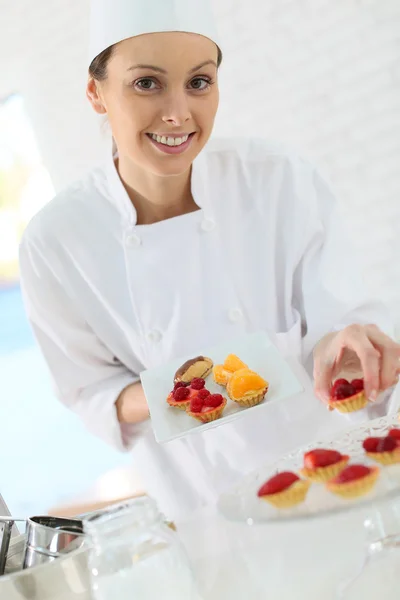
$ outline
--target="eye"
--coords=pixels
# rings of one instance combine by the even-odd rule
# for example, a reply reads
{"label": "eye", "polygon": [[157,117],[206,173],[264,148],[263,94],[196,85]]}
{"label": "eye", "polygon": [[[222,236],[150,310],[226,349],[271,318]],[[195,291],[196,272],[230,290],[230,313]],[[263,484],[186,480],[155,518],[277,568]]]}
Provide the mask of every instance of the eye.
{"label": "eye", "polygon": [[134,87],[142,91],[152,91],[153,89],[157,89],[157,84],[153,79],[149,78],[141,78],[143,79],[136,80],[134,83]]}
{"label": "eye", "polygon": [[190,83],[190,87],[191,86],[193,90],[203,91],[209,88],[214,83],[210,78],[206,77],[197,77],[193,79],[192,79]]}

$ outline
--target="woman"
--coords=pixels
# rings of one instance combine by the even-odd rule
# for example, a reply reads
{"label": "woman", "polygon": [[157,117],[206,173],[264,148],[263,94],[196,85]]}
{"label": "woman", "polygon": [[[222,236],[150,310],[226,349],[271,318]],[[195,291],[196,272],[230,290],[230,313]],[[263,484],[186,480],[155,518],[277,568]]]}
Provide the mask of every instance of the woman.
{"label": "woman", "polygon": [[244,470],[326,428],[343,426],[343,418],[322,410],[309,388],[296,404],[277,408],[207,432],[159,446],[154,441],[146,402],[139,379],[141,371],[245,332],[267,330],[287,356],[298,359],[314,373],[316,394],[325,402],[332,379],[340,373],[363,371],[370,401],[395,383],[399,368],[400,347],[391,338],[391,326],[383,307],[368,300],[352,251],[351,241],[336,212],[335,201],[326,183],[311,165],[287,150],[256,140],[209,141],[218,105],[218,70],[222,57],[204,0],[100,0],[93,2],[90,63],[87,96],[95,112],[108,118],[117,150],[106,163],[56,197],[30,224],[21,243],[21,274],[28,315],[51,372],[61,401],[80,415],[90,430],[121,450],[136,447],[136,463],[148,488],[172,516],[214,499],[220,489]]}

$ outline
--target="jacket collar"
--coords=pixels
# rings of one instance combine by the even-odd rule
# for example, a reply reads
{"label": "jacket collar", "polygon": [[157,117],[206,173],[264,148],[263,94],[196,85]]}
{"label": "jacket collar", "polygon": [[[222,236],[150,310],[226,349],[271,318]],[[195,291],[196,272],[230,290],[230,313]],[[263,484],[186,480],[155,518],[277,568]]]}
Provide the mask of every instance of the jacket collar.
{"label": "jacket collar", "polygon": [[[118,156],[117,150],[113,147],[108,150],[106,162],[106,175],[110,198],[126,221],[132,226],[137,225],[137,214],[134,206],[123,184],[116,167],[115,161]],[[205,209],[207,204],[206,200],[208,196],[206,192],[207,183],[206,170],[206,158],[203,150],[194,161],[192,166],[191,183],[193,196],[197,205],[201,208]]]}

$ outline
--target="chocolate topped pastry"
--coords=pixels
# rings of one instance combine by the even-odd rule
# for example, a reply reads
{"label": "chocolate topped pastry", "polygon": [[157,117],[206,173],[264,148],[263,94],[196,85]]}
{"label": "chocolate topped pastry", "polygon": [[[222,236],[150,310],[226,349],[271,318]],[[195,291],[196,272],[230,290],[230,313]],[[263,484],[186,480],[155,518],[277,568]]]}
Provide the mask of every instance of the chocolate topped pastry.
{"label": "chocolate topped pastry", "polygon": [[185,362],[176,372],[174,378],[174,383],[180,382],[189,383],[195,378],[200,378],[204,379],[210,374],[213,367],[213,361],[209,358],[201,356],[198,356]]}

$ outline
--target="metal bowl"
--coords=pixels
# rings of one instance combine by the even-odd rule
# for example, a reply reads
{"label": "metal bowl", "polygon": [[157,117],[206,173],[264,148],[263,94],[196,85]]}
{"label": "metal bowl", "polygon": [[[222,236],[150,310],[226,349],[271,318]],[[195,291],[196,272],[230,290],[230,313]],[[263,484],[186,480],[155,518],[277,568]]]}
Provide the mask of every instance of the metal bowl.
{"label": "metal bowl", "polygon": [[25,555],[23,563],[23,568],[29,568],[41,564],[51,562],[61,556],[82,548],[85,542],[85,535],[82,521],[78,519],[72,519],[44,516],[36,516],[27,519],[26,532],[26,544]]}

